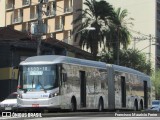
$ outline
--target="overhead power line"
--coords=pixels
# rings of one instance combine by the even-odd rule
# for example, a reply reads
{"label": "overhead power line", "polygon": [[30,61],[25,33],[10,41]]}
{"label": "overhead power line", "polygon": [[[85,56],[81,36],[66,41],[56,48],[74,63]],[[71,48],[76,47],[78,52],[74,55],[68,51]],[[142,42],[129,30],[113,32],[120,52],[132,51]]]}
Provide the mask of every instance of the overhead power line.
{"label": "overhead power line", "polygon": [[[134,30],[129,28],[128,29],[137,34],[145,36],[149,38],[150,36],[150,34],[148,35],[145,34]],[[152,37],[152,39],[156,39],[158,37]]]}

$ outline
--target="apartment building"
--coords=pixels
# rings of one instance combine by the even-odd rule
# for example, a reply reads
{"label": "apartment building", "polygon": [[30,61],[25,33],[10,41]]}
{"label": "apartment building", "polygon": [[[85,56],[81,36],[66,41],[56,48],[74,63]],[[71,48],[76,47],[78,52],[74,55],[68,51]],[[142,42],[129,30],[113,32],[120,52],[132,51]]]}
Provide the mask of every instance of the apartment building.
{"label": "apartment building", "polygon": [[[148,60],[151,60],[153,68],[160,68],[160,0],[105,0],[108,2],[116,8],[120,7],[123,9],[127,9],[128,11],[128,18],[133,18],[135,19],[131,22],[134,24],[131,28],[128,23],[128,28],[129,28],[133,36],[131,43],[129,47],[135,49],[137,49],[146,54]],[[131,21],[125,21],[129,23]]]}
{"label": "apartment building", "polygon": [[[39,4],[41,0],[4,0],[5,2],[5,25],[3,26],[10,26],[10,27],[15,29],[15,30],[31,32],[31,33],[35,34],[39,32],[43,33],[43,34],[42,38],[45,39],[50,38],[48,37],[54,38],[73,45],[73,38],[71,34],[73,27],[72,22],[77,16],[76,12],[75,12],[77,8],[82,8],[82,0],[43,0],[43,4],[41,9],[39,9]],[[43,24],[42,31],[39,31],[38,18],[39,20],[39,13],[41,13],[40,17],[41,16]]]}

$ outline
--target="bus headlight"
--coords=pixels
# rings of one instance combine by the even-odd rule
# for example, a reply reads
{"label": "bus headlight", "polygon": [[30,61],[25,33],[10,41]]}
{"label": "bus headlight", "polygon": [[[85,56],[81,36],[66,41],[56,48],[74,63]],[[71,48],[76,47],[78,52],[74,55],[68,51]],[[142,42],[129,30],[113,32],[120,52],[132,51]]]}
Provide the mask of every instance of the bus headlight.
{"label": "bus headlight", "polygon": [[49,96],[49,98],[51,98],[59,95],[59,93],[51,93]]}

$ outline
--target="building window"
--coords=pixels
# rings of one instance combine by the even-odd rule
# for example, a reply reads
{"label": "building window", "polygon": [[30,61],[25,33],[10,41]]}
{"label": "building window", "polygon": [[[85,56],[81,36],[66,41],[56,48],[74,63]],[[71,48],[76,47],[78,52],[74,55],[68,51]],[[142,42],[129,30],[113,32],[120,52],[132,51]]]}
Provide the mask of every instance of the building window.
{"label": "building window", "polygon": [[66,31],[64,33],[64,37],[63,42],[70,44],[72,44],[71,34],[71,30]]}
{"label": "building window", "polygon": [[30,5],[30,0],[23,0],[22,3],[23,6],[27,6]]}
{"label": "building window", "polygon": [[37,11],[38,7],[39,6],[31,6],[30,11],[30,18],[31,20],[35,20],[38,19],[38,9]]}
{"label": "building window", "polygon": [[15,1],[13,0],[7,0],[6,3],[6,10],[12,10],[14,7]]}
{"label": "building window", "polygon": [[56,2],[54,0],[53,2],[49,2],[46,7],[47,11],[46,9],[47,15],[47,16],[51,17],[56,15]]}
{"label": "building window", "polygon": [[20,9],[16,9],[15,11],[14,9],[13,16],[13,23],[19,23],[23,21],[23,11]]}
{"label": "building window", "polygon": [[68,13],[73,12],[73,5],[72,0],[64,0],[64,13]]}
{"label": "building window", "polygon": [[61,16],[57,16],[55,19],[55,26],[56,24],[55,29],[57,31],[62,31],[63,30],[64,22],[64,18],[66,17]]}

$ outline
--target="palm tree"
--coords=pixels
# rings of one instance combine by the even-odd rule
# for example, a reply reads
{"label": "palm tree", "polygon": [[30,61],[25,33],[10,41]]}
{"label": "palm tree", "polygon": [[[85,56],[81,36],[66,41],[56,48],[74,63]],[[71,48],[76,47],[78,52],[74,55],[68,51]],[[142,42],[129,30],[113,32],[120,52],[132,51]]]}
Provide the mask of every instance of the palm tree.
{"label": "palm tree", "polygon": [[[75,35],[75,39],[77,42],[78,35],[80,35],[79,44],[82,48],[86,47],[87,51],[89,49],[96,60],[96,55],[97,57],[99,47],[101,46],[104,41],[104,36],[105,31],[109,28],[107,27],[110,23],[112,18],[113,15],[114,17],[114,10],[112,6],[108,3],[106,1],[102,0],[98,2],[95,0],[86,0],[84,3],[85,6],[86,4],[86,8],[85,10],[79,9],[76,11],[82,12],[73,22],[73,24],[75,24],[82,20],[82,23],[75,26],[74,31],[73,29],[73,34],[78,33]],[[94,31],[90,31],[82,30],[83,29],[90,26],[90,27],[94,27],[95,29]],[[77,32],[80,31],[82,32]]]}
{"label": "palm tree", "polygon": [[117,63],[118,57],[119,57],[119,53],[120,45],[124,46],[123,47],[123,49],[127,49],[127,45],[128,46],[130,42],[131,34],[127,26],[129,25],[127,24],[134,25],[130,21],[134,19],[132,18],[127,19],[127,17],[128,13],[126,9],[122,10],[120,9],[122,8],[117,8],[119,9],[115,10],[115,16],[111,18],[113,18],[113,24],[110,24],[109,29],[110,27],[110,30],[106,32],[106,46],[108,49],[108,51],[112,50],[113,52],[114,59],[116,62],[114,63],[120,64],[119,63],[119,62]]}

